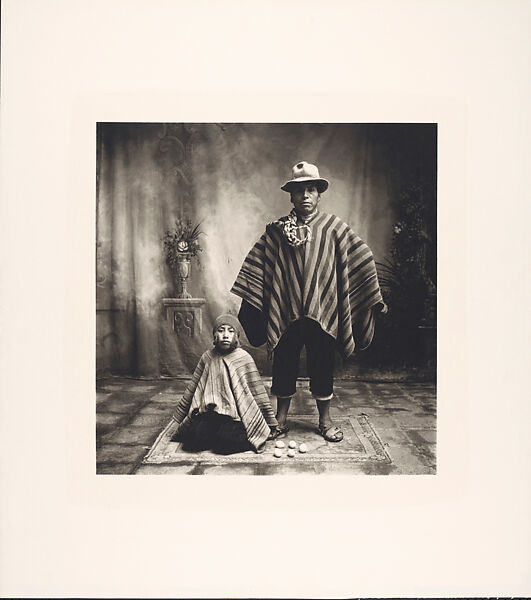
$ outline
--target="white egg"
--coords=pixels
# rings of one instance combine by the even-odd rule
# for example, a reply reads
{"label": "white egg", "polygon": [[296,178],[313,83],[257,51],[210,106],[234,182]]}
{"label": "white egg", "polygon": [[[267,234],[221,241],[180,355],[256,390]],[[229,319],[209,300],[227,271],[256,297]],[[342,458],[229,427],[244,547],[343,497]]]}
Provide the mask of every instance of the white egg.
{"label": "white egg", "polygon": [[287,451],[287,455],[290,457],[294,457],[295,456],[295,452],[294,449],[290,449]]}
{"label": "white egg", "polygon": [[282,452],[281,449],[277,448],[274,451],[274,456],[278,458],[282,456]]}
{"label": "white egg", "polygon": [[285,443],[281,440],[277,440],[275,444],[276,448],[283,448],[285,447]]}
{"label": "white egg", "polygon": [[293,440],[292,439],[289,443],[289,448],[295,449],[297,447],[297,443]]}
{"label": "white egg", "polygon": [[299,452],[304,453],[308,452],[307,451],[307,447],[305,443],[301,443],[299,447]]}

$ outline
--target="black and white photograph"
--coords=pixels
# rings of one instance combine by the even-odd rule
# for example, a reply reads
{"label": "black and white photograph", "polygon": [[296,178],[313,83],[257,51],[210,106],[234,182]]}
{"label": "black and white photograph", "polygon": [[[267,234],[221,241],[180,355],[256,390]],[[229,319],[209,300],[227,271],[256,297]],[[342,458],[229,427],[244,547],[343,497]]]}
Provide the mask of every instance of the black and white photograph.
{"label": "black and white photograph", "polygon": [[97,399],[96,408],[97,472],[101,474],[372,474],[436,474],[437,123],[97,123],[96,305]]}
{"label": "black and white photograph", "polygon": [[0,457],[0,598],[517,598],[531,595],[531,401],[530,223],[531,218],[530,0],[292,0],[265,2],[241,0],[4,0],[1,5],[0,134]]}

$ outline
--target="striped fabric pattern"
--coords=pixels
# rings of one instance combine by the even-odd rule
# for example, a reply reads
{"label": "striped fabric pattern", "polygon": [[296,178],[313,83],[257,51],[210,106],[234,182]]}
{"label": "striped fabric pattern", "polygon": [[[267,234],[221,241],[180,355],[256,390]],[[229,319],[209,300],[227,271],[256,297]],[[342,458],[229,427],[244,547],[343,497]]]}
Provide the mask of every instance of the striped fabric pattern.
{"label": "striped fabric pattern", "polygon": [[275,348],[281,336],[292,321],[307,316],[317,321],[324,331],[336,339],[345,357],[351,356],[355,348],[364,349],[371,343],[374,332],[374,319],[372,307],[382,301],[374,259],[371,250],[344,222],[334,215],[319,212],[310,223],[312,237],[311,241],[301,246],[293,247],[287,243],[279,226],[272,222],[246,257],[231,291],[264,313],[267,321],[267,342],[269,353]]}
{"label": "striped fabric pattern", "polygon": [[193,411],[206,412],[210,404],[214,404],[216,412],[225,415],[243,423],[250,443],[257,452],[262,452],[271,427],[278,425],[261,377],[251,356],[241,348],[237,348],[224,356],[213,349],[203,354],[181,399],[174,410],[173,419],[179,423],[178,434],[181,427],[186,427]]}

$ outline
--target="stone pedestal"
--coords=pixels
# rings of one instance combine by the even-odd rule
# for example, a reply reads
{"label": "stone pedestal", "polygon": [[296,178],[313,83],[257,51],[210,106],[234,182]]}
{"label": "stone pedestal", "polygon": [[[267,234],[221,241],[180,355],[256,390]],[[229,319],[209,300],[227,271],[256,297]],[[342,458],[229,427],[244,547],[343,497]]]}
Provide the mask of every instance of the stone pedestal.
{"label": "stone pedestal", "polygon": [[176,298],[163,298],[162,302],[165,309],[165,318],[169,325],[179,336],[192,338],[202,331],[202,307],[207,301],[202,298],[190,298],[186,299]]}

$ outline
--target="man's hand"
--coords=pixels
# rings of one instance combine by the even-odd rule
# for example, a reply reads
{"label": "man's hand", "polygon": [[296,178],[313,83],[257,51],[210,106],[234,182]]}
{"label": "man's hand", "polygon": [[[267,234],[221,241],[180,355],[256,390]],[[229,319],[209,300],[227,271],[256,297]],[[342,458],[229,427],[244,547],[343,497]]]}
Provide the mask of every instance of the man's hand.
{"label": "man's hand", "polygon": [[381,305],[380,313],[383,314],[387,314],[389,310],[389,309],[386,303],[384,302],[382,302]]}

